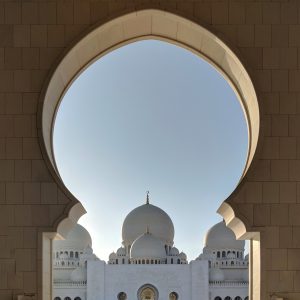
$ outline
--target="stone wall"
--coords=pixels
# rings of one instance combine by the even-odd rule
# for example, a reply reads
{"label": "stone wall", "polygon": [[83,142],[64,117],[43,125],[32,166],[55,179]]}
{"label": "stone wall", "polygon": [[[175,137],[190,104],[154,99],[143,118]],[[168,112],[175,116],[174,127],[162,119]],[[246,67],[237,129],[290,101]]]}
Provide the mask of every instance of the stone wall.
{"label": "stone wall", "polygon": [[39,97],[47,78],[66,49],[93,27],[116,16],[144,8],[155,8],[177,13],[200,24],[212,31],[234,50],[251,76],[257,93],[261,113],[260,117],[261,125],[259,146],[251,167],[238,188],[227,201],[234,210],[235,216],[243,220],[248,230],[260,232],[261,260],[261,299],[269,299],[269,295],[275,292],[291,300],[300,299],[300,108],[299,104],[300,78],[300,1],[231,1],[227,0],[185,1],[122,1],[72,0],[42,1],[0,1],[0,211],[0,299],[10,300],[23,293],[34,293],[38,299],[42,299],[42,232],[56,232],[59,222],[67,218],[71,207],[77,202],[64,187],[46,156],[42,155],[43,139],[39,132],[40,116],[38,112]]}

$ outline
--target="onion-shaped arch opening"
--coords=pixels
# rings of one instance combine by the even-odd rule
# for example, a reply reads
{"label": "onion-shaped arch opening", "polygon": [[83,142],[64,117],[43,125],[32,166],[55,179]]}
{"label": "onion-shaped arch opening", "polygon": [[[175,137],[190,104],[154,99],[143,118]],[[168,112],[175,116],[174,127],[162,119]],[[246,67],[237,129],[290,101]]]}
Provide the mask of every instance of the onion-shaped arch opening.
{"label": "onion-shaped arch opening", "polygon": [[[78,202],[67,190],[60,177],[55,161],[52,142],[54,121],[59,104],[68,88],[80,73],[98,58],[115,49],[132,42],[149,38],[163,40],[185,48],[204,58],[218,69],[224,76],[235,91],[243,107],[248,125],[249,139],[248,157],[242,177],[245,175],[253,159],[258,142],[260,125],[259,108],[255,90],[250,77],[237,55],[218,37],[200,25],[175,14],[158,10],[147,9],[135,12],[115,18],[108,22],[99,26],[75,43],[71,47],[61,59],[44,87],[40,97],[38,129],[43,153],[49,168],[60,186],[73,202],[73,207]],[[76,217],[70,219],[68,215],[61,216],[57,223],[57,230],[60,236],[64,236],[74,224],[74,219],[78,218],[86,212],[82,207]],[[42,294],[46,294],[50,284],[45,283],[43,279],[43,287],[48,286]],[[227,225],[234,219],[225,219]],[[236,226],[230,226],[231,230]]]}

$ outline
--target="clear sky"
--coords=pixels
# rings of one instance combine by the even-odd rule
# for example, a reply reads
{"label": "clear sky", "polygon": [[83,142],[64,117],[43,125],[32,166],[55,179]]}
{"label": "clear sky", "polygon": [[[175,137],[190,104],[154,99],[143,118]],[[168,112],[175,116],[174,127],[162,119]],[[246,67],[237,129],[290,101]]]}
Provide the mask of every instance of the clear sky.
{"label": "clear sky", "polygon": [[172,219],[175,227],[175,244],[178,249],[187,253],[189,260],[198,256],[202,251],[204,235],[209,228],[222,218],[215,212],[222,201],[226,199],[238,184],[246,161],[248,142],[247,126],[243,112],[234,92],[219,72],[207,62],[185,49],[160,41],[148,40],[127,45],[106,55],[87,68],[69,88],[60,106],[54,128],[54,151],[59,171],[64,182],[69,189],[83,204],[88,213],[80,219],[79,223],[86,227],[92,236],[94,252],[102,259],[107,260],[109,253],[118,249],[121,244],[121,229],[124,218],[131,210],[145,202],[146,190],[150,190],[150,202],[164,209]]}

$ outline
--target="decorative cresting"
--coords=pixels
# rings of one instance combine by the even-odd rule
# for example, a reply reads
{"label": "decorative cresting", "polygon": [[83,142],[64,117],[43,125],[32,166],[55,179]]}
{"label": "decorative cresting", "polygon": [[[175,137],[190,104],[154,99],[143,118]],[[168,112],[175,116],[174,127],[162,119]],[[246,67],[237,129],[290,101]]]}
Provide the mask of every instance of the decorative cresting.
{"label": "decorative cresting", "polygon": [[233,51],[222,41],[212,33],[201,26],[187,19],[165,11],[147,9],[117,17],[93,30],[74,45],[60,61],[41,94],[39,110],[39,131],[43,147],[55,172],[59,176],[54,157],[52,142],[52,134],[55,117],[58,106],[64,94],[70,85],[82,71],[98,58],[115,49],[138,40],[151,39],[158,39],[173,43],[185,48],[202,57],[211,63],[224,75],[235,91],[242,104],[248,124],[249,140],[248,158],[244,171],[244,175],[248,168],[254,155],[258,140],[259,132],[259,109],[255,91],[249,75]]}

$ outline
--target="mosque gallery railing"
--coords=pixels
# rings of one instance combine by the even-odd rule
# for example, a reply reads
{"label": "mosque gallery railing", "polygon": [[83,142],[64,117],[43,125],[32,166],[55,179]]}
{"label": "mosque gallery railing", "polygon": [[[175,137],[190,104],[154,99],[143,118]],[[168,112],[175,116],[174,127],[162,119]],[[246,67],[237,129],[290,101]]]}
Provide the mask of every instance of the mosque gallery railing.
{"label": "mosque gallery railing", "polygon": [[210,281],[209,284],[210,287],[246,287],[250,284],[246,281]]}
{"label": "mosque gallery railing", "polygon": [[77,281],[61,280],[54,280],[53,284],[55,288],[72,287],[85,287],[87,285],[87,281]]}

